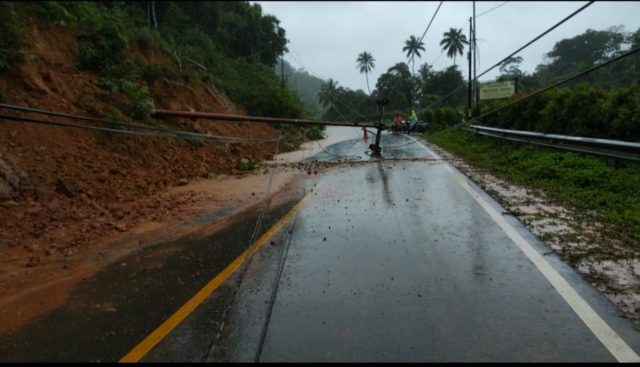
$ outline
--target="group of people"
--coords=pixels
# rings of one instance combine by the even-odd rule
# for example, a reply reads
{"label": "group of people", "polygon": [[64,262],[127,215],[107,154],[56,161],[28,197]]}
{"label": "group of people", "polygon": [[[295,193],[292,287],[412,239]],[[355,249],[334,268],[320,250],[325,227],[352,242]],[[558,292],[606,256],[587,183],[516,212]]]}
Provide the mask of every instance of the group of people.
{"label": "group of people", "polygon": [[404,121],[399,113],[396,113],[393,119],[391,128],[394,133],[404,132],[410,134],[416,131],[418,122],[418,118],[416,114],[415,110],[412,109],[408,120]]}

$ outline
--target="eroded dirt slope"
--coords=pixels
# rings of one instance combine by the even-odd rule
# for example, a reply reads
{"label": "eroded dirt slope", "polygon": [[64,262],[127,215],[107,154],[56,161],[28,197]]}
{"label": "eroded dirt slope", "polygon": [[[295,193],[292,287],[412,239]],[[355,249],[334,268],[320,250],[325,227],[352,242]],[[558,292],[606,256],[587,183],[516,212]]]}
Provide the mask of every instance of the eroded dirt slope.
{"label": "eroded dirt slope", "polygon": [[[242,175],[236,168],[241,161],[260,161],[272,158],[276,148],[275,143],[256,144],[209,143],[194,145],[183,141],[165,140],[21,123],[0,119],[0,296],[14,296],[19,290],[15,279],[36,274],[48,265],[81,259],[103,238],[126,231],[145,222],[166,220],[175,214],[177,209],[201,199],[203,194],[193,191],[181,191],[168,195],[173,186],[185,186],[200,179],[212,179],[222,175]],[[0,94],[4,103],[88,116],[105,116],[111,107],[100,98],[101,90],[98,76],[91,72],[81,71],[74,67],[78,50],[78,33],[63,26],[33,22],[27,30],[24,60],[11,71],[0,75]],[[245,113],[211,84],[192,87],[180,81],[160,79],[149,86],[156,108],[240,114]],[[186,119],[173,119],[156,123],[175,128],[213,135],[274,139],[279,135],[277,130],[265,124],[202,121]],[[149,63],[171,63],[171,57],[157,50],[140,51],[136,45],[132,45],[132,52]],[[1,108],[0,114],[17,114]]]}

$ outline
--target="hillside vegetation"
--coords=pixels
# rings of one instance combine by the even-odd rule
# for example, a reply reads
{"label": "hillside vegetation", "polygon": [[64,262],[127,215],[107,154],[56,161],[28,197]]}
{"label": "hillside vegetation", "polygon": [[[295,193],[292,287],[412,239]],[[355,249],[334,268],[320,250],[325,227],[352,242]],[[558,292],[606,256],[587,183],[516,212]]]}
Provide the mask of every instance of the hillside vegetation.
{"label": "hillside vegetation", "polygon": [[[278,58],[286,48],[285,32],[275,17],[262,14],[260,6],[241,2],[0,2],[0,99],[2,103],[175,129],[216,136],[263,139],[264,142],[239,142],[171,140],[22,123],[0,118],[0,250],[8,268],[36,266],[66,258],[92,246],[100,238],[132,228],[143,221],[170,217],[180,201],[158,200],[159,195],[197,180],[214,178],[219,175],[242,175],[248,170],[262,173],[261,162],[272,159],[275,153],[296,149],[304,140],[321,136],[321,129],[305,129],[259,123],[214,121],[182,118],[157,119],[150,115],[154,108],[164,109],[296,118],[310,117],[300,100],[282,84],[273,69]],[[87,125],[119,129],[123,127],[107,123],[83,122]],[[64,119],[29,115],[47,120],[70,123]],[[0,113],[8,115],[26,115],[2,108]],[[282,131],[283,138],[278,144],[274,141]]]}

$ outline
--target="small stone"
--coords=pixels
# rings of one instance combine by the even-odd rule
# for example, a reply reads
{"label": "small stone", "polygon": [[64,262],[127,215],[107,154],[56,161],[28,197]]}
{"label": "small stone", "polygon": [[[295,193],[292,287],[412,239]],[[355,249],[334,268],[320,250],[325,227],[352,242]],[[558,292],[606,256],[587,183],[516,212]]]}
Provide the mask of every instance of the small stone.
{"label": "small stone", "polygon": [[69,198],[71,198],[75,196],[75,192],[70,188],[68,184],[63,181],[62,179],[58,179],[56,182],[56,186],[55,190],[56,192],[65,196]]}
{"label": "small stone", "polygon": [[32,267],[36,266],[40,264],[40,257],[38,256],[33,256],[32,258],[31,256],[25,266],[28,267]]}
{"label": "small stone", "polygon": [[177,184],[178,186],[182,186],[187,185],[189,181],[188,180],[187,178],[182,178],[178,180]]}

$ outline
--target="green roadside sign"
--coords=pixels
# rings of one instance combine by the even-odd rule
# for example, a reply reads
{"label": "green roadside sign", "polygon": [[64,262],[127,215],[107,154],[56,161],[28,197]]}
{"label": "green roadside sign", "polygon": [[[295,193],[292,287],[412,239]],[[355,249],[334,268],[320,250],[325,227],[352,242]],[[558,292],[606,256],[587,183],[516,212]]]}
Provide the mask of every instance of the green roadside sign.
{"label": "green roadside sign", "polygon": [[515,93],[515,81],[503,81],[501,82],[493,82],[481,84],[479,90],[480,100],[492,99],[507,98],[511,96]]}

